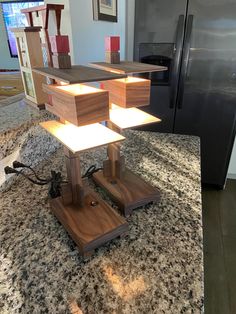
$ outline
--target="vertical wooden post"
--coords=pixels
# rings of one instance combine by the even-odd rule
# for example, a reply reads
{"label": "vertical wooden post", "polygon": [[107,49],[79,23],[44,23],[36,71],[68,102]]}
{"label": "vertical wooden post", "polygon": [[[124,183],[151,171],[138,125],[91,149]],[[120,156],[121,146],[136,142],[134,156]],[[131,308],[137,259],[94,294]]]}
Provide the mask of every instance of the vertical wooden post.
{"label": "vertical wooden post", "polygon": [[84,200],[84,194],[83,183],[81,173],[80,164],[80,160],[79,156],[72,153],[66,148],[64,148],[65,156],[66,160],[67,176],[69,183],[71,187],[72,197],[73,204],[81,206],[83,206]]}
{"label": "vertical wooden post", "polygon": [[[105,172],[104,170],[104,175],[107,176],[114,178],[121,178],[123,172],[125,167],[125,163],[124,158],[120,153],[120,143],[115,143],[113,144],[109,144],[108,147],[107,151],[108,157],[108,166],[104,166]],[[112,122],[108,121],[107,126],[112,130],[120,134],[121,133],[121,129],[114,125]]]}
{"label": "vertical wooden post", "polygon": [[53,66],[52,59],[51,45],[50,43],[48,30],[49,18],[49,10],[43,10],[42,13],[43,25],[43,29],[45,40],[45,46],[47,51],[48,61],[48,66],[51,67]]}
{"label": "vertical wooden post", "polygon": [[61,10],[55,10],[56,21],[57,29],[57,35],[61,35],[60,29],[61,23]]}
{"label": "vertical wooden post", "polygon": [[28,21],[29,26],[33,27],[33,21],[32,12],[28,12],[27,14],[26,12],[27,23]]}
{"label": "vertical wooden post", "polygon": [[110,174],[112,178],[118,177],[117,176],[117,164],[119,164],[120,160],[120,148],[118,144],[109,144],[108,147],[107,152],[110,164]]}

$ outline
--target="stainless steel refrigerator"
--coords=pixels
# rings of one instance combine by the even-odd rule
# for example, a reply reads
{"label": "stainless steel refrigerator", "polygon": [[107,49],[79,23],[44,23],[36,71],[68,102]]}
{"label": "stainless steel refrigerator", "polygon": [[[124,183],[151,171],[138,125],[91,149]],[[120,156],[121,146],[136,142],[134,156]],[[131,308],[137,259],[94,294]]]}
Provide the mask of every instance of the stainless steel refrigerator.
{"label": "stainless steel refrigerator", "polygon": [[201,152],[202,182],[215,185],[220,188],[224,188],[229,163],[236,132],[236,0],[136,0],[135,13],[135,30],[134,59],[141,62],[164,65],[168,67],[168,71],[143,76],[152,79],[151,98],[151,104],[143,109],[161,118],[162,123],[144,128],[148,130],[201,136]]}

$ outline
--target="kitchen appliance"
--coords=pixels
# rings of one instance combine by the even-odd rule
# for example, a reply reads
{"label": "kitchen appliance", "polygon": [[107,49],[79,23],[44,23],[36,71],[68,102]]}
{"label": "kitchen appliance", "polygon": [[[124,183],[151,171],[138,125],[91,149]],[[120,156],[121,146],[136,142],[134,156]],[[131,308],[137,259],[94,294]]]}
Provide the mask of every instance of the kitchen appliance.
{"label": "kitchen appliance", "polygon": [[146,126],[142,129],[160,132],[172,132],[178,134],[186,134],[200,136],[201,140],[201,148],[202,182],[215,185],[220,188],[224,188],[231,154],[236,132],[236,0],[136,0],[135,13],[134,60],[142,62],[168,66],[169,70],[165,73],[159,73],[150,78],[152,82],[151,91],[151,105],[142,109],[162,119],[162,123]]}

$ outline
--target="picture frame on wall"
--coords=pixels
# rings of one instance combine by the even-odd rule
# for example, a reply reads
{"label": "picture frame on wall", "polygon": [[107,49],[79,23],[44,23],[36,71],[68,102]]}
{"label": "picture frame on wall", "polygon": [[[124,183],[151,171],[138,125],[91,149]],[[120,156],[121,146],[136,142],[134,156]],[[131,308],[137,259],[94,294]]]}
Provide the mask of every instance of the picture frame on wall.
{"label": "picture frame on wall", "polygon": [[93,0],[93,19],[97,21],[104,21],[113,22],[117,22],[118,20],[117,0]]}

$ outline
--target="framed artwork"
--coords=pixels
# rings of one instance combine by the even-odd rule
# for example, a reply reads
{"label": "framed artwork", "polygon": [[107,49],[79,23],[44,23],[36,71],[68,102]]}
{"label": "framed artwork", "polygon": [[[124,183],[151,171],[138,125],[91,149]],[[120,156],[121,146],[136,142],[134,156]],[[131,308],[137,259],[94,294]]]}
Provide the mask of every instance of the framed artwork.
{"label": "framed artwork", "polygon": [[99,20],[112,22],[116,22],[118,21],[117,12],[117,0],[93,0],[93,16],[94,20]]}

